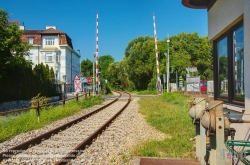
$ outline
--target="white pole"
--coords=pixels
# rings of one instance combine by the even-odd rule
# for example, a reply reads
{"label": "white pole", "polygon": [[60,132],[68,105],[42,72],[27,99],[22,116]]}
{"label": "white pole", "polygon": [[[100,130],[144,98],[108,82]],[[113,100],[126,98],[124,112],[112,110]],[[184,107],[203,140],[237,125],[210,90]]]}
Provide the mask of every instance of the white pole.
{"label": "white pole", "polygon": [[98,45],[98,11],[96,11],[96,52],[95,56],[96,60],[96,86],[97,90],[96,91],[98,95],[99,89],[99,80],[98,67],[99,69],[98,64],[98,50],[99,52]]}
{"label": "white pole", "polygon": [[93,87],[93,96],[95,96],[95,63],[94,62],[95,56],[94,54],[93,63],[93,81],[92,79]]}
{"label": "white pole", "polygon": [[157,83],[158,95],[161,95],[161,82],[159,70],[159,64],[158,53],[157,40],[156,29],[156,25],[155,16],[153,12],[153,20],[154,32],[155,46],[156,58],[156,62],[157,76]]}
{"label": "white pole", "polygon": [[169,44],[170,40],[169,39],[169,34],[168,37],[167,41],[168,45],[168,49],[167,60],[168,61],[167,66],[167,92],[169,92],[169,74],[170,76],[169,71],[169,55],[170,57],[169,50]]}

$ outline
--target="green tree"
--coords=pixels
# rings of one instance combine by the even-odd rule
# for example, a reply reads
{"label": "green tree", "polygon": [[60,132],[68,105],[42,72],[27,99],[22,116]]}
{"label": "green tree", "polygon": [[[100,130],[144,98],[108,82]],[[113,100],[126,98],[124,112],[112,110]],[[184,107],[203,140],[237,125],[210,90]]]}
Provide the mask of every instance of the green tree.
{"label": "green tree", "polygon": [[[187,73],[186,68],[194,66],[198,69],[197,75],[201,76],[201,79],[205,79],[210,80],[213,78],[213,70],[212,45],[208,40],[208,36],[202,37],[204,36],[199,37],[197,33],[188,34],[184,33],[181,33],[177,35],[170,38],[169,50],[170,54],[169,58],[170,64],[170,82],[176,82],[176,73],[181,76],[185,79]],[[137,90],[144,90],[148,88],[153,89],[156,85],[156,79],[157,75],[156,68],[156,55],[154,38],[146,36],[147,37],[140,37],[136,38],[129,42],[125,50],[125,55],[127,62],[128,68],[128,76],[129,80],[133,82]],[[165,55],[168,49],[167,39],[157,41],[158,51],[158,56],[159,66],[162,83],[163,83],[162,75],[167,72],[166,69],[166,62],[167,58]]]}
{"label": "green tree", "polygon": [[25,67],[30,67],[31,63],[24,60],[23,56],[28,55],[27,51],[29,50],[30,46],[26,43],[22,43],[21,38],[22,32],[17,25],[18,22],[11,22],[9,19],[8,13],[0,9],[0,57],[1,55],[0,62],[1,69],[0,72],[0,78],[1,78],[6,75],[8,71],[12,68],[16,66]]}
{"label": "green tree", "polygon": [[82,60],[81,63],[81,72],[82,72],[84,77],[93,77],[93,62],[88,59],[84,60]]}
{"label": "green tree", "polygon": [[55,76],[53,68],[51,67],[50,71],[49,72],[49,82],[52,84],[56,83],[55,82]]}
{"label": "green tree", "polygon": [[213,65],[212,48],[212,44],[208,41],[208,37],[207,36],[203,36],[199,37],[197,33],[188,34],[184,33],[181,33],[177,35],[170,38],[170,64],[173,68],[174,73],[170,74],[170,76],[171,82],[175,82],[175,71],[177,71],[178,75],[184,77],[186,77],[186,72],[185,68],[194,67],[192,66],[197,67],[198,72],[195,74],[200,76],[202,78],[200,79],[205,79],[209,80],[213,79]]}
{"label": "green tree", "polygon": [[148,85],[152,78],[155,73],[156,76],[156,69],[154,70],[156,62],[155,57],[154,39],[151,37],[148,36],[144,37],[139,37],[135,39],[132,40],[128,45],[125,51],[125,55],[127,62],[128,68],[128,77],[130,81],[132,81],[135,86],[136,90],[143,90],[147,89]]}
{"label": "green tree", "polygon": [[129,67],[127,63],[126,57],[124,57],[124,59],[120,62],[115,62],[110,64],[107,71],[108,71],[107,79],[110,85],[116,88],[118,87],[123,89],[130,90],[130,91],[134,89],[134,85],[133,82],[130,81],[128,77],[128,71]]}
{"label": "green tree", "polygon": [[99,67],[99,71],[101,72],[100,76],[100,80],[101,84],[104,84],[105,80],[106,79],[110,76],[108,76],[109,74],[108,69],[110,64],[114,62],[114,58],[110,55],[102,55],[104,56],[100,56],[98,60]]}
{"label": "green tree", "polygon": [[0,74],[0,102],[3,101],[15,100],[21,97],[26,97],[22,94],[26,94],[29,92],[24,90],[27,88],[24,77],[31,76],[30,74],[32,69],[31,66],[32,66],[31,62],[26,61],[23,57],[28,54],[27,52],[30,46],[26,43],[22,43],[21,38],[22,32],[17,25],[19,22],[11,22],[8,13],[1,9],[0,10],[0,67],[1,65]]}
{"label": "green tree", "polygon": [[111,87],[116,87],[117,85],[121,85],[122,82],[120,81],[118,77],[119,73],[119,62],[113,62],[115,63],[111,63],[108,68],[107,71],[109,73],[107,78],[108,82],[109,83]]}

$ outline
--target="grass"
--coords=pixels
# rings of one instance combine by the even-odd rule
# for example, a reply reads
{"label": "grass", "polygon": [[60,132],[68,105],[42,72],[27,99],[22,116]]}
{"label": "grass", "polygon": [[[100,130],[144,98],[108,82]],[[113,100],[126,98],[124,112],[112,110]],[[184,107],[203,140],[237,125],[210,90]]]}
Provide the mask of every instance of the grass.
{"label": "grass", "polygon": [[157,91],[155,90],[146,90],[142,91],[134,91],[130,92],[131,94],[144,95],[149,95],[147,94],[152,95],[156,95],[157,93]]}
{"label": "grass", "polygon": [[71,100],[66,102],[65,107],[60,106],[50,107],[44,108],[40,110],[40,122],[38,122],[36,115],[36,111],[33,109],[22,113],[16,114],[12,114],[8,116],[0,118],[4,120],[0,120],[0,142],[2,142],[11,138],[16,135],[27,132],[31,130],[37,129],[42,127],[55,121],[72,115],[82,110],[83,109],[90,107],[94,105],[100,104],[104,101],[102,97],[98,97],[90,96],[86,98],[88,99],[79,99],[79,101],[77,104],[76,100]]}
{"label": "grass", "polygon": [[140,106],[140,111],[145,117],[147,122],[154,127],[160,131],[170,136],[172,138],[167,138],[161,141],[153,140],[144,142],[135,147],[131,152],[133,156],[159,157],[180,158],[194,158],[194,142],[190,142],[189,139],[195,136],[195,127],[192,123],[187,111],[188,107],[188,103],[191,99],[177,93],[166,93],[159,97],[147,98],[140,99],[138,102]]}

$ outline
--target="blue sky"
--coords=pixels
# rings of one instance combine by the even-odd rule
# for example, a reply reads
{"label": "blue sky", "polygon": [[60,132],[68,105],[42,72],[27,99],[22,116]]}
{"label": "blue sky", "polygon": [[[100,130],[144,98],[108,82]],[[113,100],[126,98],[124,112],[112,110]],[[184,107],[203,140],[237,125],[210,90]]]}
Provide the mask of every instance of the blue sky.
{"label": "blue sky", "polygon": [[41,30],[45,29],[46,25],[52,25],[56,26],[58,30],[61,30],[69,35],[73,43],[74,50],[80,50],[81,54],[81,60],[90,59],[92,60],[95,49],[96,21],[96,12],[98,9],[99,15],[99,56],[110,54],[116,61],[120,61],[123,59],[125,50],[130,41],[140,36],[154,36],[152,12],[154,12],[156,21],[157,35],[158,40],[162,40],[168,36],[166,35],[173,36],[183,32],[189,33],[198,32],[199,36],[204,36],[208,34],[207,14],[207,10],[203,9],[190,9],[185,7],[181,4],[181,0],[72,0],[68,1],[58,0],[40,0],[36,1],[26,0],[8,0],[0,2],[0,8],[8,12],[11,16],[10,20],[18,20],[24,23],[26,30]]}

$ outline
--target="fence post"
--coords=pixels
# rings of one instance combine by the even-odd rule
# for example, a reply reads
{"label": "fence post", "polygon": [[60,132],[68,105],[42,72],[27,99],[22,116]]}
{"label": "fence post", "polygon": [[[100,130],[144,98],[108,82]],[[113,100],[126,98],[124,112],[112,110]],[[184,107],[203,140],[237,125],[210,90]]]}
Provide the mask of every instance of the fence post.
{"label": "fence post", "polygon": [[39,100],[37,100],[36,105],[36,113],[38,120],[39,123],[40,121],[40,117],[39,104]]}
{"label": "fence post", "polygon": [[63,108],[65,105],[65,93],[64,91],[63,98]]}
{"label": "fence post", "polygon": [[86,101],[87,97],[87,92],[85,92],[84,94],[84,98]]}
{"label": "fence post", "polygon": [[78,103],[78,92],[76,95],[76,100]]}

